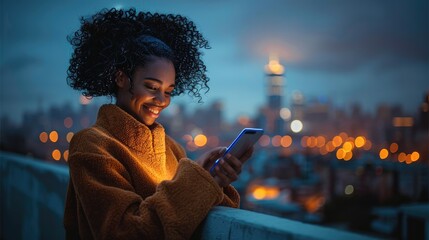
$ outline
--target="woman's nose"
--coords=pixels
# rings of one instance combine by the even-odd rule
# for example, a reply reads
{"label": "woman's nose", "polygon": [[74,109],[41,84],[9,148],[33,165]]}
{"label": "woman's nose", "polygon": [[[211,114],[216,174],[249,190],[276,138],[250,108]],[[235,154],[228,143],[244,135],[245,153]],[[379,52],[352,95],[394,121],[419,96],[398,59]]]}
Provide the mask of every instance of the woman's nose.
{"label": "woman's nose", "polygon": [[155,94],[154,99],[157,105],[162,106],[166,105],[167,99],[164,94],[163,92],[159,91]]}

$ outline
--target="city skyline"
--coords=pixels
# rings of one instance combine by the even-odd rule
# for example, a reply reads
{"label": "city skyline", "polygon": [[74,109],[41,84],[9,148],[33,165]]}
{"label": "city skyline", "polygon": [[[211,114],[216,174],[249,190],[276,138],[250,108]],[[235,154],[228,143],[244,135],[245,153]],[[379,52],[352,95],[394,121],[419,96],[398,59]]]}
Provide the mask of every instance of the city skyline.
{"label": "city skyline", "polygon": [[[209,41],[212,49],[203,52],[208,70],[210,91],[203,97],[204,104],[199,104],[185,95],[174,98],[172,103],[182,103],[192,110],[208,106],[219,99],[224,105],[225,117],[230,121],[241,115],[252,116],[266,103],[264,69],[271,55],[276,55],[285,67],[285,100],[289,99],[293,92],[300,91],[308,99],[328,99],[337,107],[346,108],[357,102],[364,111],[373,112],[379,104],[399,105],[407,112],[412,112],[429,88],[429,22],[428,5],[427,1],[395,1],[386,3],[382,1],[352,1],[348,2],[336,1],[304,3],[273,0],[261,2],[235,1],[231,3],[222,2],[162,1],[146,1],[137,3],[129,1],[90,1],[83,10],[81,1],[67,1],[62,3],[46,0],[35,3],[5,0],[2,4],[2,14],[3,18],[1,39],[0,86],[1,115],[6,115],[18,121],[23,112],[41,108],[46,109],[53,104],[71,102],[74,106],[78,105],[79,94],[66,85],[67,63],[72,50],[65,37],[77,29],[80,17],[92,14],[104,7],[116,7],[181,14],[190,17]],[[102,98],[98,102],[109,102]]]}
{"label": "city skyline", "polygon": [[[213,99],[211,102],[197,103],[192,104],[199,104],[187,109],[187,100],[177,101],[172,101],[169,107],[165,109],[161,115],[163,118],[172,116],[178,110],[176,109],[185,107],[184,111],[186,115],[193,115],[199,111],[209,109],[216,104],[221,108],[222,114],[222,121],[228,124],[233,124],[237,122],[242,118],[252,119],[257,117],[260,113],[261,110],[268,106],[268,100],[266,95],[263,95],[265,101],[248,112],[244,114],[239,114],[232,116],[227,116],[223,101],[218,99]],[[401,112],[401,117],[417,117],[421,110],[421,104],[429,92],[427,91],[422,91],[420,99],[415,105],[404,110],[400,104],[391,103],[393,104],[382,103],[375,105],[371,111],[367,111],[359,102],[351,103],[347,106],[337,106],[328,98],[313,98],[309,101],[304,100],[303,106],[310,106],[316,104],[326,104],[332,107],[331,111],[342,111],[349,114],[353,111],[352,107],[357,108],[361,111],[362,114],[373,117],[377,114],[377,110],[384,107],[393,108],[398,108]],[[5,118],[15,124],[22,124],[23,117],[27,114],[33,114],[37,112],[46,112],[63,107],[71,108],[75,111],[79,111],[80,106],[85,105],[100,106],[104,104],[114,104],[114,100],[109,97],[100,97],[88,99],[81,95],[77,95],[73,102],[69,100],[62,102],[55,103],[25,110],[19,113],[22,115],[12,116],[6,111],[1,111],[0,118]],[[290,110],[291,106],[290,104],[286,105],[282,105],[282,109]],[[305,98],[298,90],[294,93],[304,98]],[[284,101],[289,102],[293,102],[293,97],[290,95],[290,99]],[[282,114],[279,111],[279,116]]]}
{"label": "city skyline", "polygon": [[[307,154],[311,152],[322,156],[337,151],[337,158],[341,159],[338,139],[340,136],[344,145],[349,141],[353,142],[351,149],[356,145],[367,151],[371,150],[372,154],[379,155],[380,159],[386,159],[390,154],[386,152],[390,148],[395,161],[404,161],[404,157],[409,157],[422,154],[422,159],[427,159],[427,139],[429,92],[424,100],[419,105],[421,110],[411,115],[404,115],[401,109],[396,106],[380,106],[376,114],[371,116],[360,110],[359,106],[354,106],[352,111],[345,111],[325,102],[311,102],[307,104],[297,101],[292,104],[288,114],[282,111],[274,119],[272,110],[279,109],[274,102],[269,102],[253,118],[243,117],[233,122],[226,122],[220,102],[213,103],[209,108],[198,109],[194,112],[186,111],[186,106],[180,105],[168,114],[162,115],[157,121],[163,125],[167,133],[182,144],[189,154],[200,153],[208,147],[215,147],[221,145],[228,145],[243,127],[255,127],[262,128],[266,131],[257,145],[262,148],[271,147],[283,149],[287,155],[295,151],[300,152],[296,147],[310,149]],[[68,144],[75,133],[94,124],[96,120],[99,105],[82,97],[81,108],[74,109],[69,105],[53,105],[47,112],[40,109],[28,113],[24,116],[24,121],[19,124],[13,123],[6,118],[2,118],[2,149],[25,153],[26,151],[22,144],[36,151],[26,153],[44,158],[50,159],[51,150],[47,151],[48,156],[42,157],[37,153],[45,148],[36,147],[41,143],[47,143],[48,135],[51,143],[45,146],[51,149],[59,141],[59,149],[54,150],[56,156],[60,157],[62,151],[66,160]]]}

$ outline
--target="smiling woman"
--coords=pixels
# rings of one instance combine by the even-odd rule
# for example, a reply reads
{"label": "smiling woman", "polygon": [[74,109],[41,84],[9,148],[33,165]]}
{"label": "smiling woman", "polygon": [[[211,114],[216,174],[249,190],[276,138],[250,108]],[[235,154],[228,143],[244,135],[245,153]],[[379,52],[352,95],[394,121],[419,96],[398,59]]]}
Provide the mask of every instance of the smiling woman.
{"label": "smiling woman", "polygon": [[[159,116],[162,110],[169,106],[171,100],[170,98],[175,86],[175,74],[174,65],[169,61],[163,58],[153,56],[146,66],[137,68],[132,78],[129,77],[120,71],[117,76],[116,81],[118,87],[117,96],[117,105],[141,122],[149,126],[151,126]],[[129,90],[131,82],[134,82],[132,91]]]}
{"label": "smiling woman", "polygon": [[165,133],[163,126],[156,122],[163,109],[168,108],[172,97],[186,92],[192,96],[201,99],[200,90],[208,89],[205,63],[200,58],[200,48],[208,48],[208,44],[192,22],[183,16],[141,12],[137,13],[134,9],[127,10],[105,9],[90,18],[81,20],[81,28],[68,39],[74,48],[68,71],[68,83],[72,88],[81,91],[85,97],[110,96],[116,99],[116,104],[107,104],[100,107],[96,124],[75,134],[70,142],[68,160],[70,175],[64,218],[67,239],[189,239],[212,207],[218,205],[239,207],[239,194],[230,184],[238,178],[242,165],[252,154],[252,149],[237,157],[228,155],[223,158],[212,176],[209,171],[215,161],[223,155],[225,147],[213,148],[195,160],[188,159],[183,148]]}

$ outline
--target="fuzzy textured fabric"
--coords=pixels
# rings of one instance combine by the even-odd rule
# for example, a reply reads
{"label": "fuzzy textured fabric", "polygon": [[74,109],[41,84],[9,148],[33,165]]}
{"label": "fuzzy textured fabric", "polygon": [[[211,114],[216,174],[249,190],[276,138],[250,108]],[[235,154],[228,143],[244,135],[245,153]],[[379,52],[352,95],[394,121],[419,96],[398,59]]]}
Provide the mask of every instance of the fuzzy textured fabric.
{"label": "fuzzy textured fabric", "polygon": [[70,176],[64,215],[64,223],[67,239],[189,239],[214,205],[221,205],[238,208],[239,195],[233,187],[220,188],[209,173],[187,157],[184,149],[166,134],[163,127],[156,123],[149,128],[115,105],[109,104],[101,107],[99,111],[96,124],[75,134],[70,144],[68,161]]}

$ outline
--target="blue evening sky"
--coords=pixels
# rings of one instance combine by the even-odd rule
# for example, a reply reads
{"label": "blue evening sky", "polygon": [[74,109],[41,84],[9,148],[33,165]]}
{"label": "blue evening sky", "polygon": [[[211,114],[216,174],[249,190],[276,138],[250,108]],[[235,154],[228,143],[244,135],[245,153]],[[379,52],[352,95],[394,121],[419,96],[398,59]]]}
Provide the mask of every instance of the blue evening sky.
{"label": "blue evening sky", "polygon": [[[195,22],[198,28],[209,41],[212,49],[205,51],[204,59],[207,64],[211,90],[204,98],[204,104],[199,104],[188,96],[178,97],[172,101],[186,103],[189,109],[207,107],[215,100],[222,100],[226,117],[231,120],[241,115],[254,116],[266,102],[264,68],[271,53],[278,56],[286,71],[285,106],[289,105],[291,93],[299,90],[308,101],[321,98],[331,100],[335,106],[346,108],[352,103],[360,103],[364,110],[372,113],[378,104],[400,104],[406,112],[414,113],[425,92],[429,91],[429,5],[427,0],[395,1],[373,0],[329,0],[325,1],[309,0],[296,1],[282,0],[204,0],[200,1],[186,0],[157,0],[123,1],[101,0],[67,0],[63,1],[51,0],[28,1],[18,0],[1,0],[0,93],[1,106],[0,114],[6,114],[19,121],[23,112],[71,102],[77,106],[79,93],[71,89],[66,83],[66,71],[72,50],[65,37],[79,28],[79,17],[90,15],[105,7],[134,7],[138,10],[185,15]],[[100,102],[109,101],[103,98]]]}

